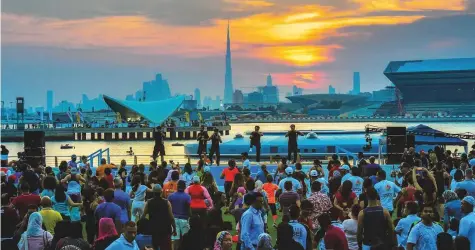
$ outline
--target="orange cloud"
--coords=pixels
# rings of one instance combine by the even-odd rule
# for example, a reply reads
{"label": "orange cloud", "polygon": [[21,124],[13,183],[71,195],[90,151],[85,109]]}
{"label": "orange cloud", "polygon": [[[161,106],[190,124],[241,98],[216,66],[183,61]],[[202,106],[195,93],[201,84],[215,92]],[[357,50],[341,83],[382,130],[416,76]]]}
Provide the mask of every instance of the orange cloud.
{"label": "orange cloud", "polygon": [[441,10],[462,11],[466,9],[465,0],[352,0],[352,2],[359,4],[362,10],[370,12],[377,11],[413,11],[436,10]]}
{"label": "orange cloud", "polygon": [[307,89],[326,88],[327,84],[328,84],[327,80],[327,76],[325,72],[316,71],[312,72],[303,72],[297,71],[299,72],[285,73],[272,73],[273,81],[276,85],[283,86],[292,86],[294,85],[298,87]]}
{"label": "orange cloud", "polygon": [[305,45],[299,45],[295,46],[284,46],[268,47],[260,48],[255,51],[255,56],[262,58],[260,59],[268,60],[279,63],[287,64],[291,66],[308,66],[317,64],[325,62],[329,62],[334,61],[333,53],[335,49],[340,49],[342,46],[334,45],[319,46]]}

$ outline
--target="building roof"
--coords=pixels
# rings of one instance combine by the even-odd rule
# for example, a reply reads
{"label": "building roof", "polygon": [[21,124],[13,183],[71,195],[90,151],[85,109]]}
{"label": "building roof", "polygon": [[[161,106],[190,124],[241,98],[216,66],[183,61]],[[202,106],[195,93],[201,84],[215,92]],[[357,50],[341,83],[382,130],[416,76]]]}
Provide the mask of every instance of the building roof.
{"label": "building roof", "polygon": [[115,112],[119,112],[124,119],[133,118],[143,118],[151,122],[151,123],[160,124],[164,122],[170,116],[181,106],[184,100],[184,96],[179,96],[171,98],[165,100],[145,102],[131,101],[126,101],[120,100],[104,95],[103,97],[108,106]]}
{"label": "building roof", "polygon": [[423,60],[401,61],[394,61],[390,62],[384,72],[385,74],[390,73],[404,73],[425,72],[448,71],[460,71],[475,70],[475,58],[456,58],[454,59],[441,59]]}
{"label": "building roof", "polygon": [[303,95],[287,96],[286,98],[290,100],[293,103],[299,103],[305,106],[307,106],[318,103],[324,101],[341,101],[343,105],[344,104],[351,101],[359,100],[363,101],[369,98],[367,97],[369,96],[361,95],[339,94],[306,94],[308,95]]}

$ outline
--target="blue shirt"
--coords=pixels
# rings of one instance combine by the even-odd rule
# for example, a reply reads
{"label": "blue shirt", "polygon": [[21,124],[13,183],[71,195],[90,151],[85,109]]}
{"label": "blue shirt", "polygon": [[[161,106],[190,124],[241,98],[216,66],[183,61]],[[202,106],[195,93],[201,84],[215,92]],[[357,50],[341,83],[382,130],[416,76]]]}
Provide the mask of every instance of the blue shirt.
{"label": "blue shirt", "polygon": [[256,176],[256,180],[259,180],[263,183],[267,183],[267,176],[266,176],[264,171],[260,170],[260,172],[259,170]]}
{"label": "blue shirt", "polygon": [[455,218],[458,220],[460,220],[462,216],[461,205],[461,201],[457,199],[458,200],[453,200],[446,203],[445,202],[444,211],[444,215],[443,220],[444,218],[444,224],[448,225],[450,221],[451,218]]}
{"label": "blue shirt", "polygon": [[171,204],[172,208],[172,212],[175,218],[188,220],[189,216],[189,212],[191,200],[191,196],[190,195],[186,193],[181,191],[177,191],[168,196],[168,199]]}
{"label": "blue shirt", "polygon": [[407,217],[400,219],[395,229],[395,233],[400,232],[400,234],[397,234],[398,247],[399,246],[406,248],[409,231],[414,222],[419,221],[422,219],[416,215],[410,214]]}
{"label": "blue shirt", "polygon": [[53,204],[52,208],[57,211],[61,214],[66,216],[70,216],[69,206],[68,201],[69,197],[66,193],[66,198],[64,201],[60,202],[56,201],[56,200],[55,196],[51,197],[52,204]]}
{"label": "blue shirt", "polygon": [[459,236],[463,236],[469,239],[470,243],[470,250],[475,250],[475,212],[472,212],[461,219],[459,227]]}
{"label": "blue shirt", "polygon": [[81,194],[81,185],[77,182],[79,181],[69,180],[68,185],[67,192],[69,195],[74,194]]}
{"label": "blue shirt", "polygon": [[134,201],[145,201],[145,197],[147,189],[147,186],[143,185],[139,185],[139,186],[136,191],[135,194]]}
{"label": "blue shirt", "polygon": [[189,174],[185,172],[182,176],[183,179],[186,183],[187,188],[192,182],[193,176],[194,178],[194,173],[190,174]]}
{"label": "blue shirt", "polygon": [[240,224],[242,245],[241,249],[246,250],[255,250],[258,243],[258,236],[264,232],[264,223],[262,218],[261,211],[257,210],[253,207],[251,207],[246,211],[245,211],[241,218]]}
{"label": "blue shirt", "polygon": [[353,176],[349,173],[347,173],[342,177],[341,182],[342,184],[351,177]]}
{"label": "blue shirt", "polygon": [[432,226],[427,226],[420,222],[415,225],[412,229],[408,236],[407,243],[411,243],[415,244],[414,249],[418,250],[437,249],[436,239],[438,234],[443,232],[442,227],[436,223],[433,223]]}
{"label": "blue shirt", "polygon": [[114,198],[113,202],[119,206],[121,210],[121,214],[120,219],[121,223],[125,224],[129,220],[128,211],[129,210],[131,201],[129,195],[122,190],[118,189],[117,188],[114,192]]}
{"label": "blue shirt", "polygon": [[279,183],[279,189],[285,190],[284,185],[286,181],[291,181],[292,183],[292,190],[296,192],[297,190],[302,188],[300,181],[292,177],[285,177],[287,178],[283,178]]}
{"label": "blue shirt", "polygon": [[72,160],[68,162],[68,167],[69,165],[72,169],[73,168],[77,169],[77,163],[72,161]]}
{"label": "blue shirt", "polygon": [[105,202],[98,205],[95,211],[95,217],[99,220],[102,218],[110,218],[114,220],[114,221],[122,219],[121,218],[121,208],[116,204],[112,202]]}
{"label": "blue shirt", "polygon": [[357,176],[351,176],[351,177],[347,179],[351,182],[352,182],[352,191],[356,194],[357,198],[362,192],[363,188],[363,184],[364,180],[361,177]]}
{"label": "blue shirt", "polygon": [[135,240],[131,243],[127,241],[123,235],[122,233],[121,236],[116,240],[109,245],[106,249],[107,250],[140,250],[136,241]]}
{"label": "blue shirt", "polygon": [[46,189],[45,189],[41,192],[40,197],[46,197],[44,196],[51,198],[55,195],[54,192],[54,190]]}
{"label": "blue shirt", "polygon": [[306,230],[305,226],[304,226],[297,221],[295,220],[291,220],[290,222],[289,220],[289,225],[291,225],[293,229],[293,239],[297,242],[302,245],[303,248],[306,249],[307,230]]}
{"label": "blue shirt", "polygon": [[152,237],[151,235],[137,234],[135,240],[139,248],[140,249],[144,249],[145,246],[152,246]]}
{"label": "blue shirt", "polygon": [[383,180],[374,185],[375,190],[379,193],[377,194],[379,194],[382,207],[388,210],[389,211],[393,211],[393,200],[395,195],[401,191],[401,190],[397,185],[390,181],[386,180]]}
{"label": "blue shirt", "polygon": [[465,180],[456,184],[456,189],[465,189],[469,195],[475,198],[475,181],[473,180]]}

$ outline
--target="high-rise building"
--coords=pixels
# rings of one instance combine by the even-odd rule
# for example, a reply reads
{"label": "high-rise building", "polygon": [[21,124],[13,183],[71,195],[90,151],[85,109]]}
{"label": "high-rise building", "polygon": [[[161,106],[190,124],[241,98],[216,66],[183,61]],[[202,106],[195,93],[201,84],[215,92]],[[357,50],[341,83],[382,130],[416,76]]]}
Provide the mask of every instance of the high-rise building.
{"label": "high-rise building", "polygon": [[329,89],[328,93],[331,94],[336,94],[336,89],[331,85],[329,85]]}
{"label": "high-rise building", "polygon": [[262,93],[256,91],[248,94],[247,103],[263,103],[264,101],[264,97]]}
{"label": "high-rise building", "polygon": [[201,108],[201,96],[200,89],[196,88],[194,91],[194,98],[197,102],[197,108]]}
{"label": "high-rise building", "polygon": [[47,109],[48,111],[52,111],[53,109],[54,96],[54,92],[52,90],[48,90],[47,93]]}
{"label": "high-rise building", "polygon": [[241,90],[235,90],[233,96],[233,103],[240,104],[244,102],[244,96]]}
{"label": "high-rise building", "polygon": [[358,72],[354,72],[353,75],[353,89],[352,94],[357,95],[359,95],[361,93],[360,90],[360,73]]}
{"label": "high-rise building", "polygon": [[230,33],[229,22],[228,20],[227,35],[227,42],[225,62],[226,66],[225,71],[225,78],[224,99],[224,103],[231,103],[233,99],[233,92],[232,73],[231,58],[230,37]]}
{"label": "high-rise building", "polygon": [[303,94],[303,89],[298,87],[295,85],[293,87],[293,92],[292,96],[301,95]]}
{"label": "high-rise building", "polygon": [[267,77],[266,86],[272,86],[272,76],[269,74]]}

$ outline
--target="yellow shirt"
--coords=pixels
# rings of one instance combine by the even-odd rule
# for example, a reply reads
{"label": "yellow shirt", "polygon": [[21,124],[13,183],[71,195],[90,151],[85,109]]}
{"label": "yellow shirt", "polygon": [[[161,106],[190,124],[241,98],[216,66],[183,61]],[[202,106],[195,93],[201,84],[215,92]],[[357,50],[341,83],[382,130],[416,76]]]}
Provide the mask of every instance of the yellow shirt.
{"label": "yellow shirt", "polygon": [[63,220],[61,214],[58,212],[50,208],[44,208],[39,212],[41,215],[43,219],[43,222],[45,226],[47,231],[54,235],[54,229],[57,223],[58,222]]}

